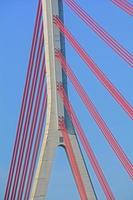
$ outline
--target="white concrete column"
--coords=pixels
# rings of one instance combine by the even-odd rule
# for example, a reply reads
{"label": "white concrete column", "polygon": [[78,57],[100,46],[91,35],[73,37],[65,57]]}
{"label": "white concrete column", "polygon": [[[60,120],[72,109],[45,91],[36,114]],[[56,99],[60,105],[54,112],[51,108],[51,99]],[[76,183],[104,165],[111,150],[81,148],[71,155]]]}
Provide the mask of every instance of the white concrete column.
{"label": "white concrete column", "polygon": [[[64,107],[62,102],[60,98],[57,94],[56,86],[57,82],[62,82],[62,76],[63,78],[62,69],[60,63],[56,60],[55,55],[55,49],[61,49],[62,45],[61,44],[61,39],[59,31],[53,23],[53,15],[59,15],[59,1],[61,2],[61,0],[46,0],[42,0],[43,11],[44,31],[45,50],[46,66],[47,90],[47,105],[46,126],[44,136],[36,172],[35,177],[33,182],[32,191],[30,196],[30,200],[45,200],[46,198],[47,191],[50,175],[52,165],[55,153],[57,146],[63,144],[64,146],[62,139],[63,139],[61,134],[58,128],[58,117],[62,115],[65,119],[67,128],[70,133],[69,137],[70,137],[75,156],[79,169],[87,194],[88,200],[96,200],[95,192],[94,192],[90,177],[85,164],[77,139],[74,129],[70,120],[64,111]],[[65,79],[65,88],[67,87],[67,83]]]}

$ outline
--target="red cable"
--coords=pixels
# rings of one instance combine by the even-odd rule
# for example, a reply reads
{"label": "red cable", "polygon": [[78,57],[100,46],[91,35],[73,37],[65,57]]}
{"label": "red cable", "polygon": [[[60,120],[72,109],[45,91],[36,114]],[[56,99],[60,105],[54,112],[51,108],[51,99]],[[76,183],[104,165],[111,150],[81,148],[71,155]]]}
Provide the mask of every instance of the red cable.
{"label": "red cable", "polygon": [[73,73],[69,66],[64,59],[63,54],[62,56],[61,52],[56,52],[56,56],[57,58],[61,64],[63,69],[68,76],[71,81],[73,84],[78,93],[86,106],[89,112],[95,121],[105,137],[108,142],[114,151],[124,167],[128,173],[131,177],[132,179],[133,177],[133,166],[132,164],[127,157],[121,147],[118,143],[114,137],[112,133],[101,116],[97,111],[94,105],[83,88],[80,84],[78,80],[74,74]]}
{"label": "red cable", "polygon": [[21,109],[19,119],[17,130],[16,137],[14,145],[12,158],[11,162],[10,167],[7,184],[5,193],[4,200],[8,200],[9,199],[9,195],[11,188],[11,184],[14,171],[16,160],[18,152],[20,142],[22,126],[24,121],[24,116],[26,112],[25,112],[27,100],[28,98],[28,93],[30,85],[33,68],[32,67],[34,61],[34,57],[37,43],[38,35],[38,31],[40,26],[41,14],[41,5],[39,0],[39,2],[37,12],[33,37],[31,50],[30,55],[29,63],[27,72],[25,85],[24,92],[23,96]]}
{"label": "red cable", "polygon": [[121,94],[117,89],[110,81],[100,69],[93,61],[85,51],[81,48],[79,44],[74,38],[68,30],[67,30],[57,16],[56,18],[55,16],[54,21],[54,22],[60,30],[60,31],[64,33],[64,34],[68,40],[78,53],[82,59],[86,62],[87,65],[90,69],[100,81],[106,88],[114,98],[128,114],[131,117],[129,118],[133,118],[133,108]]}
{"label": "red cable", "polygon": [[34,102],[35,92],[36,90],[38,77],[40,64],[41,62],[41,57],[43,50],[44,44],[43,29],[43,25],[41,28],[41,32],[39,42],[37,54],[36,58],[35,69],[33,77],[33,81],[32,86],[30,92],[30,96],[27,109],[27,115],[25,121],[23,132],[23,135],[21,144],[20,149],[18,162],[17,163],[16,172],[14,176],[14,179],[12,192],[11,197],[14,196],[14,195],[16,191],[18,179],[21,167],[22,167],[22,162],[24,154],[24,150],[29,127],[32,114],[32,111]]}
{"label": "red cable", "polygon": [[126,12],[130,15],[132,16],[133,14],[133,5],[130,3],[125,1],[115,0],[111,0],[113,3]]}
{"label": "red cable", "polygon": [[102,39],[117,53],[128,63],[132,66],[133,64],[133,55],[131,54],[123,47],[114,39],[113,39],[111,35],[110,35],[100,26],[94,21],[92,17],[87,14],[82,8],[80,8],[76,2],[72,0],[65,0],[66,4],[83,20],[92,30],[98,34],[98,36]]}
{"label": "red cable", "polygon": [[30,166],[30,168],[27,180],[26,189],[24,197],[25,200],[29,200],[29,197],[31,189],[33,179],[34,175],[34,174],[36,163],[39,147],[40,142],[41,140],[42,132],[44,124],[44,122],[46,114],[46,107],[47,109],[46,104],[47,106],[46,102],[47,103],[46,93],[46,89],[45,87],[44,96],[44,97],[42,105],[42,109],[40,117],[39,124],[37,132],[37,135],[35,140],[35,142],[36,140],[34,149],[32,159]]}
{"label": "red cable", "polygon": [[102,187],[104,192],[107,199],[108,200],[115,200],[115,198],[109,186],[107,181],[99,164],[88,141],[87,137],[86,137],[84,132],[76,115],[72,107],[72,106],[69,101],[65,91],[62,85],[58,85],[58,87],[57,89],[60,96],[61,97],[65,107],[72,121],[77,133],[84,148],[90,161],[93,168]]}
{"label": "red cable", "polygon": [[43,79],[42,84],[40,87],[41,81],[40,82],[38,89],[39,91],[38,92],[36,104],[34,108],[33,114],[33,118],[30,130],[29,138],[26,140],[28,140],[27,143],[27,148],[25,147],[26,151],[25,149],[25,155],[26,155],[24,160],[24,164],[23,164],[24,166],[22,172],[21,178],[20,180],[20,184],[18,192],[18,199],[22,199],[22,198],[24,187],[26,180],[27,173],[28,171],[29,163],[31,156],[32,149],[34,140],[36,127],[37,125],[37,121],[39,113],[40,104],[42,95],[43,87],[44,82],[46,73],[46,67],[44,70],[44,62],[46,61],[43,61],[42,70],[42,77]]}
{"label": "red cable", "polygon": [[75,180],[77,186],[81,199],[82,200],[88,200],[87,197],[87,196],[84,185],[83,184],[83,183],[79,169],[77,165],[76,159],[74,155],[71,143],[69,138],[69,134],[66,129],[65,126],[64,121],[65,120],[61,119],[59,121],[59,128],[61,129],[61,133],[62,133],[66,149],[72,170]]}
{"label": "red cable", "polygon": [[[91,103],[90,105],[90,109],[92,107]],[[93,113],[93,110],[92,111]],[[99,119],[98,118],[98,120],[99,120]],[[99,123],[99,122],[98,121],[98,123]]]}

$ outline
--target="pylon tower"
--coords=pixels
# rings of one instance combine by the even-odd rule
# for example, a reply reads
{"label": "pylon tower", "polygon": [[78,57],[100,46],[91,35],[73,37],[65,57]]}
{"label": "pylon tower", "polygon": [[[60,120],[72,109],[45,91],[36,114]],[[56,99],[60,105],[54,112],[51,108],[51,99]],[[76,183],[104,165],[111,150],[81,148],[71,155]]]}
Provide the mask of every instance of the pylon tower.
{"label": "pylon tower", "polygon": [[46,123],[45,132],[42,144],[38,162],[36,172],[34,179],[31,193],[30,200],[45,200],[46,198],[51,169],[57,146],[61,146],[65,149],[64,139],[60,131],[59,126],[59,116],[64,117],[67,130],[69,132],[69,136],[73,150],[73,151],[79,170],[86,192],[88,200],[97,200],[95,193],[90,177],[83,158],[77,138],[75,132],[73,125],[64,108],[64,106],[60,98],[57,94],[57,82],[61,82],[67,93],[67,79],[59,63],[55,57],[55,49],[59,49],[65,57],[65,44],[63,36],[61,35],[59,31],[56,27],[53,22],[53,16],[59,16],[63,21],[63,5],[62,0],[42,0],[43,15],[44,31],[45,51],[47,79],[47,108]]}

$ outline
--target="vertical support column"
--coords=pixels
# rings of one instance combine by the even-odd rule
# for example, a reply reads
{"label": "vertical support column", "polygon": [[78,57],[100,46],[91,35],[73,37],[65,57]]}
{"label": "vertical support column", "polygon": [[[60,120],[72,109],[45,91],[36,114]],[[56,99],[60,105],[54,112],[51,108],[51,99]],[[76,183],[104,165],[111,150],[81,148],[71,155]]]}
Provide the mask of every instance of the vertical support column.
{"label": "vertical support column", "polygon": [[45,199],[48,185],[49,179],[50,174],[56,148],[60,143],[60,133],[58,130],[58,116],[64,116],[64,108],[63,104],[57,94],[57,90],[56,88],[57,82],[62,82],[62,69],[60,65],[55,58],[55,49],[61,49],[60,40],[60,33],[53,23],[53,18],[54,14],[59,16],[59,7],[58,0],[42,0],[43,12],[44,31],[45,51],[46,68],[47,88],[47,108],[46,125],[45,132],[38,164],[36,173],[33,184],[32,191],[30,198],[30,199],[39,200]]}
{"label": "vertical support column", "polygon": [[62,18],[63,14],[62,5],[62,0],[42,0],[43,12],[44,30],[45,52],[46,61],[47,93],[47,108],[46,125],[45,132],[40,154],[36,172],[33,184],[31,193],[30,200],[45,200],[47,191],[50,174],[53,161],[55,153],[56,147],[60,145],[64,145],[60,138],[63,139],[58,127],[58,116],[63,116],[65,119],[66,126],[68,130],[75,156],[79,169],[85,188],[87,195],[88,200],[96,200],[95,192],[94,192],[88,172],[84,161],[82,155],[78,142],[73,126],[67,114],[64,110],[64,106],[60,98],[57,94],[57,90],[56,88],[57,82],[62,82],[67,91],[67,80],[65,75],[62,71],[60,64],[55,57],[55,49],[60,49],[64,55],[65,54],[64,43],[64,39],[61,35],[59,31],[53,23],[53,16],[56,15],[60,16]]}

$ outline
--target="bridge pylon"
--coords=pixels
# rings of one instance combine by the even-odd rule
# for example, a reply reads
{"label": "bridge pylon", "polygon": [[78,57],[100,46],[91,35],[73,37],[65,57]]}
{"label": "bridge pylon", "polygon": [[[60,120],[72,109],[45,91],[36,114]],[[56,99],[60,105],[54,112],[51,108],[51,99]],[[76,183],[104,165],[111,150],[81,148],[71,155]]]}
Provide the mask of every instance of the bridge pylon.
{"label": "bridge pylon", "polygon": [[[55,55],[55,49],[59,49],[65,56],[64,38],[56,27],[53,22],[53,16],[58,16],[63,19],[63,7],[62,0],[42,0],[43,14],[44,31],[45,51],[46,68],[47,76],[46,74],[47,82],[47,107],[46,124],[45,131],[40,153],[36,171],[31,191],[30,200],[45,200],[46,198],[51,169],[55,154],[56,148],[61,145],[65,150],[66,148],[63,137],[59,127],[59,117],[64,117],[67,130],[69,132],[69,136],[71,143],[73,151],[84,187],[88,198],[83,200],[97,200],[95,193],[88,171],[83,158],[82,154],[75,132],[73,125],[64,108],[64,106],[60,98],[57,93],[57,82],[62,83],[67,93],[67,79],[61,68],[60,63],[56,60]],[[67,159],[69,160],[69,155]]]}

